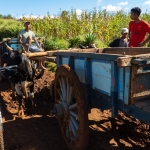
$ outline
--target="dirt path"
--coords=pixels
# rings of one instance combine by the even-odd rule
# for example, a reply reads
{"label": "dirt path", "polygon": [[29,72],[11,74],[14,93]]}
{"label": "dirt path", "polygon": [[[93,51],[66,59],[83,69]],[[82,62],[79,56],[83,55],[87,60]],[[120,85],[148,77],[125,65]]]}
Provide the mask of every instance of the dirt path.
{"label": "dirt path", "polygon": [[[51,100],[49,92],[49,86],[53,78],[53,76],[50,72],[46,71],[44,75],[41,79],[35,81],[35,96],[37,107],[39,112],[34,116],[32,116],[31,109],[31,103],[28,101],[26,105],[27,109],[25,113],[26,116],[24,120],[17,118],[16,116],[9,113],[6,108],[6,104],[11,100],[11,93],[10,84],[6,80],[0,83],[0,100],[2,109],[4,136],[5,150],[67,150],[63,137],[60,130],[58,122],[54,116],[50,116],[50,111],[53,107],[54,103]],[[131,150],[129,149],[136,150],[141,150],[139,149],[150,150],[150,132],[149,125],[147,125],[134,118],[125,116],[123,113],[119,113],[119,118],[114,120],[110,116],[110,110],[102,112],[98,109],[93,108],[89,116],[89,127],[90,133],[89,150]]]}

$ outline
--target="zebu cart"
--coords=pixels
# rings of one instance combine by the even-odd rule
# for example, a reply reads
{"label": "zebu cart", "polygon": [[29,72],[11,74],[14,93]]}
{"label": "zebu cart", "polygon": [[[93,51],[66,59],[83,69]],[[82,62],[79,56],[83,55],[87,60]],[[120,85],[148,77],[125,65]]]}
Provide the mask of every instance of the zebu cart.
{"label": "zebu cart", "polygon": [[53,52],[56,57],[57,69],[55,77],[54,90],[55,104],[52,113],[54,113],[58,119],[64,138],[69,149],[81,149],[87,149],[88,141],[88,111],[92,108],[98,108],[102,110],[108,109],[112,109],[112,117],[117,117],[118,111],[119,110],[138,119],[150,124],[150,53],[150,48],[106,48],[102,49],[95,49],[79,50],[60,52]]}
{"label": "zebu cart", "polygon": [[80,150],[87,149],[88,143],[88,113],[91,108],[98,108],[102,110],[108,109],[112,109],[112,117],[117,117],[118,111],[119,110],[140,120],[150,124],[150,48],[105,48],[103,49],[87,49],[83,50],[79,49],[72,50],[52,51],[44,52],[39,55],[39,53],[32,53],[28,56],[38,60],[45,60],[49,61],[56,62],[57,66],[57,70],[55,75],[54,86],[51,86],[53,90],[52,89],[55,102],[54,109],[50,112],[56,116],[59,122],[61,130],[67,145],[69,149]]}

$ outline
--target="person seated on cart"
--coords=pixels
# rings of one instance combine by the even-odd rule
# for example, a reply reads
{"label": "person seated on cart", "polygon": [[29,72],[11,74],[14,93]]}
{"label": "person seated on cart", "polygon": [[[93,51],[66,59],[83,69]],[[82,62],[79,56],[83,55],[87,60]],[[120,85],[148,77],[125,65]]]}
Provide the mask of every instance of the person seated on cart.
{"label": "person seated on cart", "polygon": [[[18,42],[23,45],[23,46],[27,52],[42,52],[43,50],[40,46],[36,39],[34,32],[30,30],[31,26],[30,25],[30,21],[26,21],[24,24],[25,29],[20,31],[19,36]],[[32,43],[33,39],[35,43],[35,44]]]}
{"label": "person seated on cart", "polygon": [[[25,29],[20,31],[18,41],[21,45],[22,44],[26,52],[42,52],[44,51],[40,46],[37,40],[36,39],[34,32],[30,30],[31,26],[30,25],[30,21],[26,21],[24,24]],[[45,69],[47,69],[43,66],[43,62],[41,61],[39,61],[39,64],[40,68]],[[34,39],[35,44],[32,42]]]}
{"label": "person seated on cart", "polygon": [[109,46],[110,47],[128,47],[128,44],[129,40],[127,36],[128,36],[128,29],[126,28],[122,28],[121,35],[121,37],[117,38],[110,43]]}

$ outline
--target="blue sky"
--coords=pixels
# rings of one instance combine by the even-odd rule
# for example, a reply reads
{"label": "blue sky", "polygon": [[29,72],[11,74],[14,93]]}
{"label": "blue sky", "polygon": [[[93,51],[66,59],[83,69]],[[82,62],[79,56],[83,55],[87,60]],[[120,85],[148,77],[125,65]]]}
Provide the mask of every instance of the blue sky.
{"label": "blue sky", "polygon": [[1,3],[0,14],[5,15],[11,14],[13,16],[20,17],[24,15],[28,16],[32,14],[34,16],[45,16],[47,13],[48,11],[52,16],[54,15],[58,15],[60,11],[60,9],[63,10],[69,11],[72,9],[76,9],[78,13],[82,13],[80,12],[87,10],[89,11],[94,9],[93,8],[99,9],[104,10],[102,9],[107,9],[107,11],[116,11],[122,9],[128,12],[129,12],[131,8],[137,6],[141,8],[143,13],[144,12],[147,10],[150,12],[150,0],[24,0],[26,1],[20,0],[2,0]]}

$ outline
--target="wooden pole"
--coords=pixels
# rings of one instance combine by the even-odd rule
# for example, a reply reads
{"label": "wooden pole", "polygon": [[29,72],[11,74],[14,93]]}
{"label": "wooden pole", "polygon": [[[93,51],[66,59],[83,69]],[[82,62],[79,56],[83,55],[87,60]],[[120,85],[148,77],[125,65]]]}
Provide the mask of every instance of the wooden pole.
{"label": "wooden pole", "polygon": [[55,56],[55,53],[58,52],[86,52],[97,53],[97,49],[73,49],[71,50],[57,50],[51,51],[39,52],[29,53],[26,55],[30,58],[34,57],[47,56]]}

